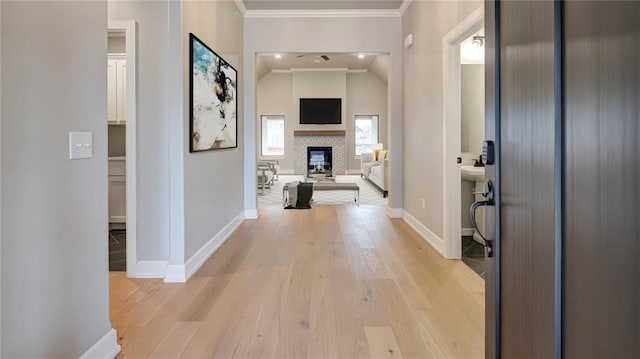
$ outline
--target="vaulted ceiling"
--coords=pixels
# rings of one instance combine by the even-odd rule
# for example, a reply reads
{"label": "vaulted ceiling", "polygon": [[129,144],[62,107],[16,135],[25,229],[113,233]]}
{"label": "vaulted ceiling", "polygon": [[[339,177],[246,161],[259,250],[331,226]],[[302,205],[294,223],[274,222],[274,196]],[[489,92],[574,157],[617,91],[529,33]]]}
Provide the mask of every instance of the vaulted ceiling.
{"label": "vaulted ceiling", "polygon": [[[267,73],[273,71],[283,71],[299,69],[306,69],[341,68],[359,71],[370,71],[386,82],[389,58],[388,54],[332,53],[263,53],[256,56],[256,73],[258,80]],[[244,5],[249,12],[262,13],[278,13],[327,11],[366,12],[370,11],[395,12],[402,11],[401,7],[406,0],[284,0],[277,1],[272,0],[236,0]]]}
{"label": "vaulted ceiling", "polygon": [[283,53],[281,54],[258,54],[256,58],[256,75],[258,79],[272,71],[310,70],[329,69],[334,68],[347,69],[353,71],[370,71],[386,83],[388,67],[389,55],[385,54],[336,53]]}

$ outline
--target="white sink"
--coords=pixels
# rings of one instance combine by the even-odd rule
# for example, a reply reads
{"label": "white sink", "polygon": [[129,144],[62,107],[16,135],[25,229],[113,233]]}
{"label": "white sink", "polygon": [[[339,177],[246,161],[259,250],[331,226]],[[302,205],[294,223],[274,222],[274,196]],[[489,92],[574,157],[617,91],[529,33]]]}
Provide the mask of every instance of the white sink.
{"label": "white sink", "polygon": [[[485,167],[475,167],[471,165],[464,165],[460,167],[461,169],[461,179],[467,181],[474,182],[474,190],[476,193],[480,193],[484,192],[485,172]],[[483,232],[484,226],[484,216],[483,211],[479,211],[477,219],[480,227]],[[475,230],[474,232],[473,239],[482,244],[483,242],[479,234]],[[482,196],[478,194],[474,196],[474,201],[482,200]]]}
{"label": "white sink", "polygon": [[480,182],[484,183],[485,177],[485,167],[475,167],[471,165],[462,165],[461,168],[461,175],[462,179],[475,182]]}

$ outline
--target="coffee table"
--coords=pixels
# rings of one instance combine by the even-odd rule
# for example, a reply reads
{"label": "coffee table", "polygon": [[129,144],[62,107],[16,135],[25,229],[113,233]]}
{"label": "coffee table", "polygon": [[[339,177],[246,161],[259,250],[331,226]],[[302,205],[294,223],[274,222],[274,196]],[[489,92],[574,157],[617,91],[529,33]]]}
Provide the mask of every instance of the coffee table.
{"label": "coffee table", "polygon": [[324,174],[311,174],[304,178],[304,182],[318,183],[325,182],[335,182],[335,177],[331,176],[327,176]]}

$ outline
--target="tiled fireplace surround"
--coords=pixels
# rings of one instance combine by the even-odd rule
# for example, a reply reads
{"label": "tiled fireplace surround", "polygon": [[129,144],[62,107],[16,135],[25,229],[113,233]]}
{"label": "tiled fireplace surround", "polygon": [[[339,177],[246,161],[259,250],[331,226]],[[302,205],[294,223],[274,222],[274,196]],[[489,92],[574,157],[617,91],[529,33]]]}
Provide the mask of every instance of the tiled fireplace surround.
{"label": "tiled fireplace surround", "polygon": [[332,147],[332,166],[334,175],[341,175],[346,173],[346,146],[345,135],[316,135],[312,136],[306,135],[300,135],[294,134],[294,174],[306,174],[307,170],[307,147],[312,146],[323,146]]}

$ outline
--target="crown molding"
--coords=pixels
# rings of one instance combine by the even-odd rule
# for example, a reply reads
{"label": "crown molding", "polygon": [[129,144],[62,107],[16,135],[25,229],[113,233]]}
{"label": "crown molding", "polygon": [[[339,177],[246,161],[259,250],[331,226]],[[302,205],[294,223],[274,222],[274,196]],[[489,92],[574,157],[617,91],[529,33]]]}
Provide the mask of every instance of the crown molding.
{"label": "crown molding", "polygon": [[236,6],[242,15],[244,17],[248,11],[243,1],[244,0],[234,0],[234,2]]}
{"label": "crown molding", "polygon": [[412,1],[413,0],[403,0],[403,1],[401,4],[401,5],[398,10],[399,14],[399,16],[404,16]]}
{"label": "crown molding", "polygon": [[349,68],[292,68],[291,71],[294,72],[347,72]]}
{"label": "crown molding", "polygon": [[401,17],[401,11],[392,9],[386,10],[382,10],[367,9],[363,10],[246,10],[245,17],[248,18],[350,18],[393,17]]}

